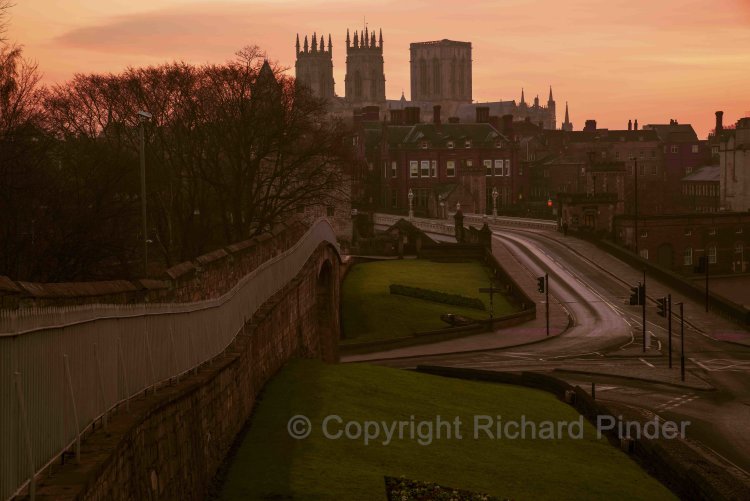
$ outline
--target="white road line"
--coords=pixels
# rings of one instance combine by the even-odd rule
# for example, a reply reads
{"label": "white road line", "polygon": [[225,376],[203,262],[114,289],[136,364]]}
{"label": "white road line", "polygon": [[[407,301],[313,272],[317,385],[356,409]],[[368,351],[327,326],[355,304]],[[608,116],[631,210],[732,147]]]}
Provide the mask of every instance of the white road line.
{"label": "white road line", "polygon": [[639,360],[648,366],[653,368],[656,367],[652,364],[648,362],[642,358],[639,358]]}
{"label": "white road line", "polygon": [[694,358],[689,358],[689,360],[693,362],[702,368],[707,371],[712,371],[714,370],[706,366],[699,361]]}

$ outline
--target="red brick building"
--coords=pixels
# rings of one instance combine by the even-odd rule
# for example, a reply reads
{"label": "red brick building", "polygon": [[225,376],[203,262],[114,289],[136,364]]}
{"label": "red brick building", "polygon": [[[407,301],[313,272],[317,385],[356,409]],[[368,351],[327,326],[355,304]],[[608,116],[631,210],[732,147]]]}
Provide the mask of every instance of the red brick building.
{"label": "red brick building", "polygon": [[[693,267],[701,256],[708,256],[712,272],[722,274],[747,272],[750,247],[750,213],[719,213],[709,214],[661,215],[651,215],[638,218],[638,248],[641,256],[663,267],[679,273],[688,275],[693,273]],[[614,234],[616,242],[627,248],[635,249],[634,217],[629,215],[614,217]]]}

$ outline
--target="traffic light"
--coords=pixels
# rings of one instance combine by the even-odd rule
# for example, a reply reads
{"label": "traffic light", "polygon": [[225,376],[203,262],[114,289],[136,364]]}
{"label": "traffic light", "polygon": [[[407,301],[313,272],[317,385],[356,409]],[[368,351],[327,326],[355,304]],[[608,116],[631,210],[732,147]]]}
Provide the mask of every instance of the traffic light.
{"label": "traffic light", "polygon": [[667,313],[667,299],[666,297],[662,297],[657,299],[657,314],[662,317],[666,317]]}
{"label": "traffic light", "polygon": [[706,271],[707,261],[706,256],[701,256],[698,261],[698,265],[694,267],[694,273],[705,273]]}
{"label": "traffic light", "polygon": [[546,289],[545,278],[544,276],[537,278],[538,287],[537,289],[539,293],[544,293]]}
{"label": "traffic light", "polygon": [[630,291],[631,291],[629,300],[629,304],[632,305],[639,305],[640,303],[639,299],[641,284],[640,286],[640,282],[637,286],[630,287]]}

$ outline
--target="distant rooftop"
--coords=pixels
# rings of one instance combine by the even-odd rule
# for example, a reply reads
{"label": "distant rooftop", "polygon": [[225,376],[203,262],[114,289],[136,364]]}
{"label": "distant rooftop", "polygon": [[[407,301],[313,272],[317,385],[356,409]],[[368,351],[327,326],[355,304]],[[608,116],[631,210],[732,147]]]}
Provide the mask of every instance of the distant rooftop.
{"label": "distant rooftop", "polygon": [[412,48],[420,46],[433,45],[458,46],[465,47],[471,47],[471,42],[456,41],[445,39],[436,41],[416,42],[410,44],[411,49]]}
{"label": "distant rooftop", "polygon": [[709,166],[705,166],[698,169],[692,173],[682,178],[682,181],[695,182],[720,182],[720,165],[711,165]]}

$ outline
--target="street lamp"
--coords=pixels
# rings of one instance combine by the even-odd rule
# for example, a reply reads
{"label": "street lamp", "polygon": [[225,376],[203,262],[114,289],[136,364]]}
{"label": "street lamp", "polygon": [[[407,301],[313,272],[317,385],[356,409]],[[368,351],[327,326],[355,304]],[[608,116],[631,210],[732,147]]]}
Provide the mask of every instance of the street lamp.
{"label": "street lamp", "polygon": [[497,187],[493,187],[492,191],[493,209],[493,217],[496,218],[498,214],[497,213],[497,204],[498,192]]}
{"label": "street lamp", "polygon": [[147,222],[146,187],[145,152],[145,121],[152,119],[152,114],[139,109],[138,113],[140,125],[140,166],[141,188],[141,200],[143,231],[143,269],[144,277],[148,277],[148,241]]}
{"label": "street lamp", "polygon": [[409,212],[408,216],[410,220],[413,219],[414,215],[413,208],[413,204],[414,194],[411,188],[409,188],[408,192]]}

